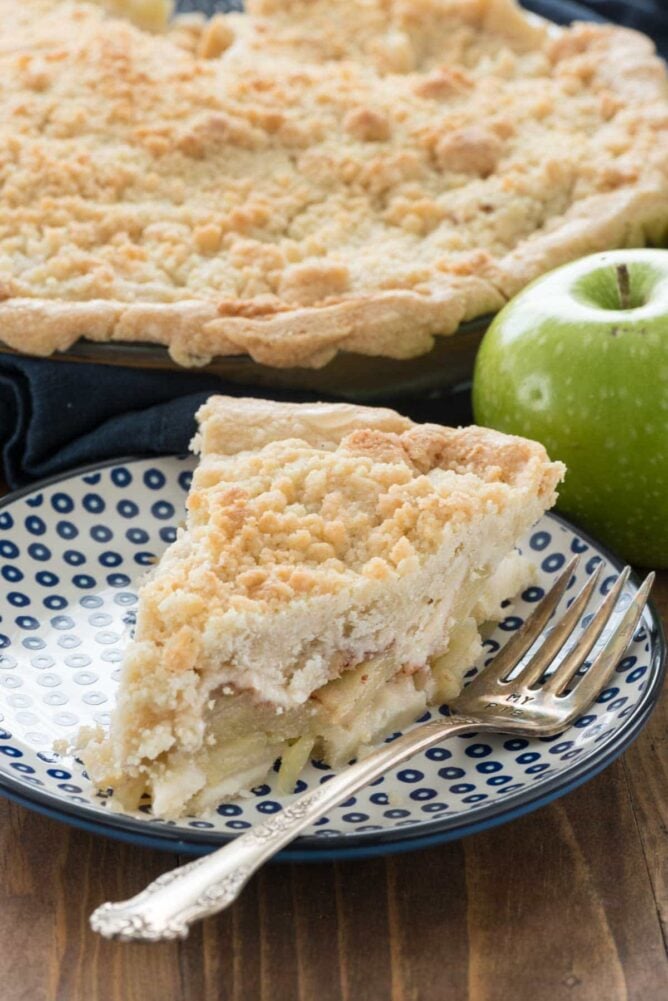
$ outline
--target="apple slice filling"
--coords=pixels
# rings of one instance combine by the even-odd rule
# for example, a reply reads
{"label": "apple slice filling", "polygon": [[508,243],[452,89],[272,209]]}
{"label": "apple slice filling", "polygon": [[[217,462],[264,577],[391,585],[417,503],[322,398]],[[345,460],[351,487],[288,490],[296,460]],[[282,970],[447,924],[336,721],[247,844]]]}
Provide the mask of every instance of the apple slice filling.
{"label": "apple slice filling", "polygon": [[461,689],[463,677],[481,651],[480,627],[485,621],[502,618],[501,600],[526,585],[532,574],[527,560],[514,552],[490,576],[484,567],[473,572],[454,603],[443,649],[424,663],[408,663],[398,658],[392,648],[368,655],[362,662],[348,667],[344,650],[337,659],[338,676],[316,689],[303,704],[287,708],[257,698],[255,692],[223,684],[211,693],[203,720],[203,735],[200,748],[193,754],[182,750],[166,751],[152,762],[150,773],[116,783],[115,794],[123,809],[134,809],[144,793],[151,796],[154,811],[162,816],[177,815],[173,804],[187,803],[188,810],[201,813],[232,796],[245,793],[264,780],[278,760],[277,792],[289,795],[311,756],[337,768],[365,751],[382,736],[413,723],[430,704],[441,704],[453,698]]}

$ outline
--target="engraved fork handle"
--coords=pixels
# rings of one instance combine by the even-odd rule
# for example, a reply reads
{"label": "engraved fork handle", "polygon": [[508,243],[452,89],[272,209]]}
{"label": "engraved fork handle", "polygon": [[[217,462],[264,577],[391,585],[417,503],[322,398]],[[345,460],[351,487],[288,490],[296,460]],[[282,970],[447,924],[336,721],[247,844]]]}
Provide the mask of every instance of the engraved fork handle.
{"label": "engraved fork handle", "polygon": [[468,731],[498,730],[498,725],[494,726],[470,717],[456,716],[427,723],[381,747],[324,783],[300,796],[282,810],[214,852],[161,875],[136,896],[120,903],[106,903],[96,909],[90,918],[91,928],[106,937],[126,941],[154,941],[186,937],[193,922],[220,911],[233,902],[253,873],[304,829],[358,790],[416,753],[440,742],[445,738]]}

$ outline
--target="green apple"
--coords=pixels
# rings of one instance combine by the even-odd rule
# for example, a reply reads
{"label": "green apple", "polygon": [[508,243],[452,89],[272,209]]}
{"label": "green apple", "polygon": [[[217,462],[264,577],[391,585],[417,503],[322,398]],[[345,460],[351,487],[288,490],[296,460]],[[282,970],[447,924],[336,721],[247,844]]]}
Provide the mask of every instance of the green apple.
{"label": "green apple", "polygon": [[561,267],[529,285],[498,314],[483,339],[475,365],[472,402],[477,423],[538,440],[545,445],[552,458],[563,460],[568,470],[557,507],[631,562],[645,566],[668,567],[668,249],[633,249],[595,254]]}

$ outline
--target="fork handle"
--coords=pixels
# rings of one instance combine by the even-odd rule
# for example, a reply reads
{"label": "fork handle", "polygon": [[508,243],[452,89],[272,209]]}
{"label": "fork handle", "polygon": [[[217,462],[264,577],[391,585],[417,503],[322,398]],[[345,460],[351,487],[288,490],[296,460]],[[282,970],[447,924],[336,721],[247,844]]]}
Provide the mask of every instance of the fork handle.
{"label": "fork handle", "polygon": [[473,730],[490,730],[495,728],[471,717],[455,716],[427,723],[381,747],[327,781],[300,796],[283,809],[214,852],[161,875],[136,896],[118,903],[104,903],[90,917],[91,928],[106,937],[126,941],[154,941],[187,937],[191,923],[222,910],[234,901],[253,873],[304,829],[358,790],[416,753],[440,742],[445,738]]}

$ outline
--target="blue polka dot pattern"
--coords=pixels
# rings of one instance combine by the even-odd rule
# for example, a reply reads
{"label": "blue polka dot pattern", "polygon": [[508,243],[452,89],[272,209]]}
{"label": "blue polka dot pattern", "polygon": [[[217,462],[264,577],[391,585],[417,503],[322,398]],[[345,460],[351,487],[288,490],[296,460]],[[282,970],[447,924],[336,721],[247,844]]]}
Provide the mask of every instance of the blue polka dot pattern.
{"label": "blue polka dot pattern", "polygon": [[166,482],[166,478],[163,472],[156,468],[150,468],[143,473],[143,483],[151,490],[158,490],[163,488]]}
{"label": "blue polka dot pattern", "polygon": [[523,620],[517,616],[508,616],[498,625],[501,629],[507,632],[516,631],[522,624]]}
{"label": "blue polka dot pattern", "polygon": [[529,745],[529,741],[524,738],[515,738],[508,740],[504,741],[503,745],[506,750],[511,751],[516,751],[525,748]]}
{"label": "blue polka dot pattern", "polygon": [[544,571],[548,573],[555,573],[563,568],[566,562],[566,558],[563,553],[556,553],[550,555],[543,560],[541,566]]}
{"label": "blue polka dot pattern", "polygon": [[530,548],[536,551],[541,551],[547,548],[551,541],[551,536],[549,532],[545,531],[540,531],[533,534],[530,539]]}
{"label": "blue polka dot pattern", "polygon": [[50,610],[55,610],[67,607],[68,602],[64,596],[54,595],[52,594],[43,599],[43,603],[44,607]]}
{"label": "blue polka dot pattern", "polygon": [[519,755],[516,759],[517,763],[522,765],[531,763],[537,760],[540,756],[540,752],[526,752]]}
{"label": "blue polka dot pattern", "polygon": [[2,568],[2,575],[4,579],[10,582],[17,582],[23,579],[23,573],[16,567],[12,565],[7,565]]}
{"label": "blue polka dot pattern", "polygon": [[27,649],[32,650],[36,650],[43,649],[46,645],[44,640],[39,637],[26,637],[21,640],[21,644]]}
{"label": "blue polka dot pattern", "polygon": [[111,470],[110,477],[111,482],[116,486],[122,488],[129,486],[132,482],[132,474],[126,467],[118,466]]}
{"label": "blue polka dot pattern", "polygon": [[428,800],[433,799],[437,794],[436,790],[424,787],[413,790],[410,794],[411,799],[419,801]]}
{"label": "blue polka dot pattern", "polygon": [[60,615],[52,618],[50,621],[51,626],[56,629],[62,630],[73,629],[75,626],[75,622],[70,616]]}
{"label": "blue polka dot pattern", "polygon": [[242,808],[236,804],[228,803],[224,803],[217,807],[217,812],[222,816],[239,816],[242,812]]}
{"label": "blue polka dot pattern", "polygon": [[81,598],[79,603],[85,608],[100,608],[103,604],[103,599],[98,596],[89,595]]}
{"label": "blue polka dot pattern", "polygon": [[174,517],[175,509],[173,505],[166,501],[162,500],[155,503],[151,506],[151,513],[156,519],[165,520]]}
{"label": "blue polka dot pattern", "polygon": [[155,554],[150,552],[140,551],[134,554],[134,561],[141,566],[149,566],[155,564]]}
{"label": "blue polka dot pattern", "polygon": [[139,507],[134,501],[127,499],[120,500],[117,505],[117,511],[122,517],[127,519],[136,517],[139,513]]}
{"label": "blue polka dot pattern", "polygon": [[127,539],[134,544],[146,544],[149,540],[149,533],[143,529],[137,528],[132,528],[127,530],[126,535]]}
{"label": "blue polka dot pattern", "polygon": [[80,550],[67,549],[63,554],[64,561],[71,566],[80,566],[86,562],[86,556]]}
{"label": "blue polka dot pattern", "polygon": [[439,769],[438,773],[441,778],[449,780],[459,778],[465,775],[465,770],[462,768],[453,766],[450,766]]}
{"label": "blue polka dot pattern", "polygon": [[[63,766],[51,749],[55,738],[73,735],[81,724],[108,726],[127,633],[133,627],[136,611],[136,580],[175,537],[191,475],[191,459],[139,460],[59,482],[16,500],[0,513],[0,623],[0,709],[6,728],[0,731],[0,773],[25,786],[38,785],[50,796],[77,803],[87,815],[113,810],[113,799],[93,792],[79,763]],[[395,828],[428,830],[430,824],[455,823],[493,808],[515,809],[516,797],[540,795],[545,784],[579,766],[631,720],[650,676],[651,642],[648,630],[639,629],[632,647],[618,665],[613,681],[592,708],[565,734],[543,740],[482,734],[466,736],[426,750],[331,811],[310,830],[323,839],[363,835]],[[491,659],[541,598],[572,552],[586,552],[587,567],[578,569],[579,585],[598,562],[604,563],[599,594],[611,586],[617,570],[592,547],[557,522],[546,517],[524,543],[538,569],[537,579],[514,601],[505,603],[505,619],[485,641],[479,665]],[[220,804],[212,816],[187,818],[167,825],[188,831],[233,834],[281,808],[274,771],[252,797]],[[333,771],[321,762],[309,765],[296,786],[301,791],[332,779]],[[136,816],[156,829],[164,825],[152,818],[147,803]],[[422,718],[445,718],[448,707],[437,707]]]}
{"label": "blue polka dot pattern", "polygon": [[56,525],[56,531],[59,536],[64,539],[72,539],[78,537],[79,531],[75,525],[71,522],[66,520],[61,520]]}
{"label": "blue polka dot pattern", "polygon": [[30,598],[25,594],[21,592],[10,591],[7,595],[7,601],[12,605],[16,607],[24,607],[30,604]]}
{"label": "blue polka dot pattern", "polygon": [[74,502],[71,496],[66,493],[60,492],[56,492],[51,497],[51,504],[54,510],[59,513],[70,513],[74,508]]}
{"label": "blue polka dot pattern", "polygon": [[99,494],[93,493],[88,493],[83,498],[83,506],[86,511],[97,514],[103,512],[106,506],[105,502]]}
{"label": "blue polka dot pattern", "polygon": [[257,810],[261,813],[268,814],[278,812],[281,808],[281,804],[275,801],[267,799],[265,799],[257,804]]}
{"label": "blue polka dot pattern", "polygon": [[545,594],[544,588],[533,586],[526,589],[522,594],[522,599],[526,602],[532,603],[541,601]]}
{"label": "blue polka dot pattern", "polygon": [[43,544],[34,543],[28,546],[28,553],[34,560],[41,561],[46,561],[51,559],[51,550]]}
{"label": "blue polka dot pattern", "polygon": [[39,517],[32,515],[25,519],[25,527],[31,534],[40,536],[46,533],[46,523]]}
{"label": "blue polka dot pattern", "polygon": [[109,527],[102,525],[96,525],[91,528],[90,532],[91,538],[98,542],[109,542],[113,537],[113,533]]}
{"label": "blue polka dot pattern", "polygon": [[420,782],[425,776],[422,772],[415,769],[402,769],[397,773],[397,777],[401,782],[410,783]]}
{"label": "blue polka dot pattern", "polygon": [[120,553],[111,551],[104,551],[98,558],[101,565],[107,567],[116,567],[122,564],[123,558]]}
{"label": "blue polka dot pattern", "polygon": [[499,761],[489,760],[491,761],[484,761],[476,765],[476,770],[483,774],[487,774],[498,771],[503,767]]}
{"label": "blue polka dot pattern", "polygon": [[31,630],[38,629],[40,624],[38,620],[32,616],[18,616],[15,620],[16,624],[21,629]]}

